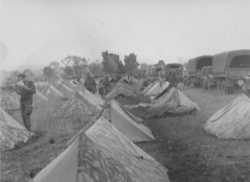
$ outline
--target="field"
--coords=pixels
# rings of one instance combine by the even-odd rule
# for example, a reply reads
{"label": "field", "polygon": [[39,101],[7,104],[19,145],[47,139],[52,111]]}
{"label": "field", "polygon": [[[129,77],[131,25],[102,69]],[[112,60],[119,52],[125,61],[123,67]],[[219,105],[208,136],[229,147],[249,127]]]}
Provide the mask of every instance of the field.
{"label": "field", "polygon": [[198,89],[189,89],[184,92],[194,101],[198,103],[201,109],[199,112],[184,116],[172,117],[167,117],[163,119],[151,120],[147,121],[147,123],[153,131],[156,136],[158,136],[159,141],[157,142],[145,144],[139,144],[142,148],[153,156],[164,165],[168,168],[170,178],[172,182],[250,182],[250,141],[224,140],[219,139],[207,133],[203,130],[203,126],[207,119],[216,111],[225,105],[238,94],[229,96],[214,90],[210,91],[206,91]]}
{"label": "field", "polygon": [[[190,115],[176,116],[167,116],[161,119],[155,119],[147,120],[146,123],[152,130],[158,141],[146,143],[138,143],[139,146],[168,168],[169,175],[172,182],[250,182],[250,141],[245,140],[241,141],[233,140],[221,140],[207,133],[203,130],[203,126],[207,119],[216,111],[238,95],[231,95],[229,96],[214,90],[210,91],[206,91],[199,89],[189,89],[184,92],[187,95],[200,106],[201,110]],[[11,182],[28,181],[28,177],[35,174],[44,167],[64,149],[67,141],[72,135],[50,135],[41,133],[26,144],[22,145],[16,149],[2,153],[1,158],[1,164],[3,176],[0,182]],[[146,114],[139,110],[132,111],[139,116]],[[128,104],[130,99],[126,99]]]}

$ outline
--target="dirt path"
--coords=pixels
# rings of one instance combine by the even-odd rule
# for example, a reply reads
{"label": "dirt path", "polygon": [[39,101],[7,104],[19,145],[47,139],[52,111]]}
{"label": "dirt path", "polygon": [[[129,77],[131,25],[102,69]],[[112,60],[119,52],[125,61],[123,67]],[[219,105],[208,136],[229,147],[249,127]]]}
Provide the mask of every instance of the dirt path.
{"label": "dirt path", "polygon": [[172,182],[237,182],[245,182],[250,181],[250,141],[222,140],[208,134],[203,130],[203,126],[207,119],[216,111],[225,105],[237,95],[227,96],[215,91],[205,91],[198,89],[190,89],[185,92],[193,101],[197,102],[201,109],[199,112],[190,115],[175,117],[169,117],[162,119],[147,121],[147,123],[155,134],[162,142],[158,143],[142,144],[140,146],[168,168],[170,178]]}

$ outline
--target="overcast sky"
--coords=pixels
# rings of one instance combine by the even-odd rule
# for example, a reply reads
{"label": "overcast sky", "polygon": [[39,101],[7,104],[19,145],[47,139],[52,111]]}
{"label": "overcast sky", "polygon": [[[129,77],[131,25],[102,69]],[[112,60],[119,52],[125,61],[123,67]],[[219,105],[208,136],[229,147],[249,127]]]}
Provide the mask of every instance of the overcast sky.
{"label": "overcast sky", "polygon": [[122,56],[131,52],[135,52],[138,56],[140,62],[154,63],[161,59],[168,61],[174,61],[183,58],[187,59],[193,57],[205,54],[212,54],[227,50],[238,49],[250,49],[250,24],[248,19],[250,16],[250,2],[245,1],[215,0],[206,1],[204,0],[134,0],[115,0],[90,0],[0,0],[0,63],[1,67],[11,68],[21,64],[38,65],[43,65],[60,58],[69,54],[75,54],[87,57],[91,60],[101,59],[101,51],[108,50],[118,53]]}

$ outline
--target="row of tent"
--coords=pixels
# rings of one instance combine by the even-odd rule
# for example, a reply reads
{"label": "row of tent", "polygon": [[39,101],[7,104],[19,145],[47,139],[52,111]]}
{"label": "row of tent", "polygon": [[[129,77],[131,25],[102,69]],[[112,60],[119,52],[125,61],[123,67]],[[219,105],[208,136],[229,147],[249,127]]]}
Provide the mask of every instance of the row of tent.
{"label": "row of tent", "polygon": [[[249,122],[250,118],[250,100],[248,96],[243,94],[238,96],[233,100],[225,106],[212,115],[207,121],[204,126],[205,131],[220,138],[227,139],[246,139],[250,138],[250,126]],[[178,89],[173,87],[171,89],[168,82],[157,81],[150,84],[141,91],[143,95],[151,97],[151,103],[141,103],[134,105],[125,107],[129,109],[133,109],[138,107],[142,107],[146,109],[147,113],[153,114],[153,116],[163,116],[164,113],[177,114],[188,113],[194,110],[200,110],[199,106],[194,102],[189,99],[185,94]],[[119,86],[119,90],[116,94],[112,94],[113,96],[117,95],[121,93],[128,96],[135,95],[135,91],[133,94],[126,94],[129,93],[122,88],[126,88],[128,90],[126,85],[126,87],[121,84]]]}
{"label": "row of tent", "polygon": [[[226,139],[250,139],[250,99],[246,94],[242,94],[238,96],[225,106],[213,114],[206,122],[204,126],[204,130],[208,133],[213,135],[219,138]],[[161,115],[166,110],[170,113],[184,113],[193,109],[200,110],[199,106],[193,102],[179,90],[175,88],[171,88],[164,94],[160,94],[160,97],[156,96],[155,91],[159,90],[160,92],[166,88],[164,86],[160,87],[159,81],[158,83],[153,83],[146,87],[143,92],[155,98],[150,104],[143,103],[133,107],[143,106],[144,107],[150,107],[150,112],[158,112],[158,115]]]}
{"label": "row of tent", "polygon": [[163,166],[134,144],[133,142],[154,140],[154,136],[148,127],[134,120],[135,116],[122,108],[118,102],[114,100],[110,100],[109,104],[105,105],[103,100],[99,97],[87,91],[88,92],[77,92],[76,96],[92,103],[100,111],[102,107],[102,116],[95,121],[92,126],[83,133],[74,139],[74,140],[63,153],[62,153],[38,174],[33,180],[35,182],[76,181],[137,181],[169,181],[167,171]]}
{"label": "row of tent", "polygon": [[[112,181],[169,181],[166,169],[159,163],[135,145],[134,146],[133,142],[154,140],[154,137],[149,128],[142,124],[138,118],[125,109],[115,100],[111,100],[107,106],[104,102],[98,95],[91,94],[87,89],[79,89],[80,86],[73,83],[66,83],[60,82],[57,86],[52,85],[42,84],[37,86],[38,90],[35,100],[35,105],[43,103],[55,101],[56,98],[62,98],[66,95],[77,98],[78,101],[85,102],[87,107],[90,105],[96,109],[99,113],[103,110],[102,115],[87,131],[81,134],[81,137],[77,137],[68,148],[38,174],[33,180],[38,181],[54,182],[59,181]],[[26,130],[16,121],[12,118],[14,128],[16,133],[24,136],[16,138],[20,138],[25,143],[32,134]],[[12,146],[8,146],[9,148],[14,147],[14,144],[20,141],[9,138],[8,140],[12,142]],[[9,131],[1,128],[1,134],[5,135],[4,131]],[[66,89],[62,91],[57,88],[60,86]],[[44,92],[39,87],[47,87]],[[40,109],[35,107],[34,112]],[[146,170],[148,174],[142,175]],[[41,108],[47,105],[40,105]],[[6,139],[5,136],[0,139]]]}
{"label": "row of tent", "polygon": [[[94,181],[169,181],[167,171],[162,165],[157,162],[150,156],[134,145],[132,141],[147,141],[155,139],[152,132],[127,110],[122,107],[117,101],[111,100],[109,104],[105,109],[106,113],[101,116],[94,124],[72,142],[65,151],[54,160],[35,177],[34,181]],[[250,99],[244,95],[240,95],[226,106],[214,114],[205,124],[205,130],[215,135],[220,138],[250,138],[249,117]],[[167,106],[163,103],[175,102],[173,110],[181,106],[189,107],[193,109],[199,110],[198,105],[193,102],[180,91],[175,88],[171,88],[164,93],[167,87],[163,87],[157,93],[153,92],[152,96],[160,101],[162,106]],[[157,102],[149,104],[152,109],[154,107],[159,108]],[[80,157],[83,162],[78,163]],[[79,153],[80,148],[84,152]],[[151,88],[156,88],[156,86],[151,86]],[[66,174],[62,171],[68,171]]]}
{"label": "row of tent", "polygon": [[[134,109],[140,107],[144,108],[147,112],[145,113],[149,113],[150,117],[163,117],[166,113],[175,114],[185,114],[200,109],[198,105],[189,98],[181,91],[175,87],[171,87],[167,81],[157,81],[150,84],[139,93],[145,97],[151,98],[145,102],[143,101],[135,105],[130,105],[125,107],[129,109]],[[132,93],[131,91],[128,95],[127,88],[128,86],[125,84],[121,85],[123,86],[119,86],[119,90],[115,90],[116,88],[111,92],[113,97],[120,94],[121,93],[127,96],[131,96],[138,97],[139,94],[134,92]],[[108,98],[110,98],[110,95],[108,95]]]}
{"label": "row of tent", "polygon": [[[153,97],[150,103],[142,103],[138,105],[130,107],[123,107],[114,99],[116,95],[122,94],[126,95],[128,93],[123,91],[124,87],[137,95],[139,90],[120,83],[111,91],[108,104],[98,95],[93,94],[79,84],[72,82],[67,82],[59,80],[55,85],[44,83],[37,83],[38,91],[35,97],[35,105],[39,105],[40,108],[47,106],[40,103],[54,102],[56,98],[61,98],[70,97],[75,99],[71,100],[72,104],[68,107],[74,106],[78,100],[84,104],[79,106],[87,109],[92,108],[99,113],[103,113],[89,127],[75,137],[72,140],[65,151],[64,151],[46,167],[39,172],[33,180],[38,182],[77,181],[159,181],[169,181],[167,173],[167,169],[138,147],[132,142],[150,141],[155,139],[150,129],[142,123],[142,119],[135,116],[128,110],[132,108],[142,106],[148,109],[148,111],[156,113],[160,115],[164,112],[182,113],[193,110],[199,110],[198,105],[192,101],[179,90],[173,87],[169,88],[167,83],[155,82],[142,91],[143,95]],[[249,116],[250,100],[246,95],[241,95],[212,116],[205,124],[205,130],[221,138],[250,138],[250,131],[248,122]],[[1,149],[7,148],[12,148],[20,141],[25,142],[33,135],[1,108],[0,139],[0,145]],[[117,88],[119,88],[119,92],[116,92]],[[64,113],[68,113],[66,109]]]}

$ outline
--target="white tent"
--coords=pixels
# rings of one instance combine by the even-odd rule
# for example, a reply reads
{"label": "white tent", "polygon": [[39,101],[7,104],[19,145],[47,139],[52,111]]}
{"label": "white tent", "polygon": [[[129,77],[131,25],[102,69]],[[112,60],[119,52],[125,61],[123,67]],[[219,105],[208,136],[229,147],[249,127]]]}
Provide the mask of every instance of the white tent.
{"label": "white tent", "polygon": [[250,138],[250,99],[245,95],[240,95],[227,105],[212,115],[206,123],[204,127],[206,131],[220,138],[222,138],[229,139],[227,138],[236,139],[243,139]]}
{"label": "white tent", "polygon": [[30,137],[33,134],[28,131],[19,123],[9,115],[3,110],[0,107],[0,150],[10,149],[14,147],[18,142],[27,142],[27,141]]}
{"label": "white tent", "polygon": [[155,139],[150,129],[145,126],[146,125],[140,124],[135,121],[120,107],[119,103],[114,100],[113,99],[110,103],[110,117],[111,122],[116,128],[133,141],[137,142],[142,141],[147,141]]}
{"label": "white tent", "polygon": [[46,94],[47,94],[48,97],[55,97],[53,96],[58,97],[59,97],[63,98],[64,96],[64,94],[54,86],[50,84]]}
{"label": "white tent", "polygon": [[101,97],[100,95],[91,93],[91,92],[86,89],[83,84],[80,83],[76,81],[77,82],[75,82],[72,81],[67,83],[72,90],[74,90],[75,93],[78,98],[83,100],[89,104],[95,107],[99,110],[101,110],[103,105],[104,105],[104,101]]}
{"label": "white tent", "polygon": [[5,110],[15,110],[19,108],[20,106],[19,102],[20,102],[19,100],[20,96],[13,92],[1,92],[0,98],[1,104],[1,108]]}
{"label": "white tent", "polygon": [[160,95],[157,99],[156,97],[151,103],[141,103],[136,105],[130,106],[125,106],[130,109],[134,108],[141,107],[147,108],[147,114],[154,116],[160,116],[164,114],[165,113],[178,114],[182,114],[190,112],[194,110],[200,110],[199,106],[194,102],[190,99],[183,93],[179,90],[174,87],[170,89],[165,93],[161,93],[164,95]]}
{"label": "white tent", "polygon": [[39,91],[36,91],[36,95],[34,96],[37,96],[37,100],[42,100],[46,102],[48,101],[48,98],[43,94]]}
{"label": "white tent", "polygon": [[111,91],[107,94],[106,98],[110,100],[113,99],[118,96],[121,95],[127,96],[131,96],[136,97],[138,93],[138,91],[136,91],[136,88],[133,88],[132,85],[130,85],[123,83],[119,83],[111,90],[113,91]]}
{"label": "white tent", "polygon": [[148,90],[154,86],[155,84],[155,82],[151,83],[147,86],[147,87],[143,89],[142,93],[145,95],[148,91]]}
{"label": "white tent", "polygon": [[104,105],[104,101],[99,95],[95,95],[90,92],[86,89],[82,92],[83,91],[78,91],[76,92],[78,97],[79,97],[90,104],[94,106],[99,110],[101,110],[103,105]]}
{"label": "white tent", "polygon": [[150,107],[150,110],[159,111],[160,114],[162,114],[166,112],[176,114],[180,114],[195,110],[200,110],[199,106],[194,102],[191,100],[184,94],[179,90],[173,87],[167,92],[152,102],[152,103],[148,105],[146,105]]}
{"label": "white tent", "polygon": [[169,84],[170,83],[166,81],[162,83],[160,82],[156,82],[145,94],[145,95],[150,96],[156,96],[166,89],[167,87],[168,89]]}
{"label": "white tent", "polygon": [[97,174],[92,176],[86,175],[86,173],[82,175],[83,177],[81,181],[88,181],[89,178],[96,182],[99,181],[107,182],[108,181],[131,182],[169,182],[167,171],[163,166],[142,150],[134,144],[125,136],[113,125],[103,118],[99,118],[93,126],[86,131],[86,134],[90,141],[89,143],[87,142],[89,146],[84,156],[88,156],[89,160],[83,160],[87,162],[83,167],[83,172],[87,170],[92,171],[94,170]]}
{"label": "white tent", "polygon": [[32,180],[35,182],[79,182],[77,181],[78,161],[79,141],[80,140],[75,140],[70,146],[55,159],[47,166],[36,175],[36,177]]}
{"label": "white tent", "polygon": [[116,129],[113,125],[103,118],[101,117],[84,133],[77,136],[67,148],[67,149],[37,174],[33,181],[36,182],[98,182],[107,182],[114,181],[125,182],[169,182],[167,171],[163,166],[142,150],[131,142],[131,141]]}
{"label": "white tent", "polygon": [[66,97],[70,98],[74,95],[75,91],[66,84],[66,82],[61,79],[59,79],[59,80],[55,82],[55,85]]}

